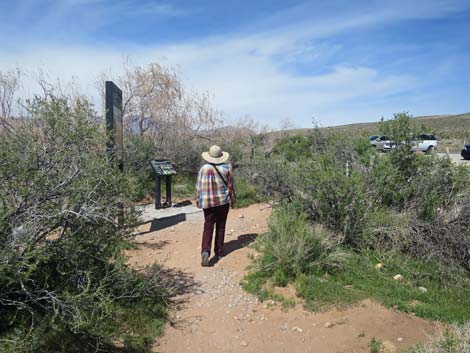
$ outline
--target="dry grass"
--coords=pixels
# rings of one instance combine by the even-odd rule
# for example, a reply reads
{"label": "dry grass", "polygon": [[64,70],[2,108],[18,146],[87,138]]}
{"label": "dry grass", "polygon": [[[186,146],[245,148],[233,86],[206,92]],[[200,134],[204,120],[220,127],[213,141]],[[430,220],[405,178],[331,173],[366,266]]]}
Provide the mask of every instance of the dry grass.
{"label": "dry grass", "polygon": [[411,349],[409,353],[470,353],[470,322],[460,325],[452,325],[442,332],[439,336],[429,343],[424,345],[419,345]]}

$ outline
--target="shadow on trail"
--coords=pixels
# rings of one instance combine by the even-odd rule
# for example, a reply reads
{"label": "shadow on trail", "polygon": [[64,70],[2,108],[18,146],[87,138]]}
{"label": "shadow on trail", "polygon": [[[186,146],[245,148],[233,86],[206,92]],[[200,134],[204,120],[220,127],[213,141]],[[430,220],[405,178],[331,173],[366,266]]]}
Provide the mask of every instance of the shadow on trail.
{"label": "shadow on trail", "polygon": [[186,214],[184,213],[180,213],[178,214],[161,218],[151,220],[151,221],[140,224],[141,225],[148,224],[146,223],[151,223],[150,225],[150,229],[147,231],[140,232],[135,234],[134,236],[138,236],[143,235],[157,231],[177,225],[179,223],[186,221]]}
{"label": "shadow on trail", "polygon": [[135,243],[137,246],[153,250],[159,250],[163,248],[167,245],[170,244],[170,241],[166,240],[160,240],[162,241],[152,242],[145,241],[143,242],[137,242]]}
{"label": "shadow on trail", "polygon": [[177,305],[185,302],[185,299],[179,298],[186,294],[191,293],[200,288],[201,284],[194,279],[194,275],[176,268],[162,267],[158,269],[161,280],[161,285],[169,290],[170,294],[170,301],[173,305]]}
{"label": "shadow on trail", "polygon": [[173,204],[174,209],[175,208],[179,208],[187,206],[192,205],[192,202],[190,200],[186,200],[178,203]]}
{"label": "shadow on trail", "polygon": [[247,234],[243,234],[239,236],[238,237],[238,238],[225,243],[224,246],[224,256],[226,256],[233,252],[248,246],[249,245],[254,242],[256,238],[259,235],[256,233],[251,233]]}
{"label": "shadow on trail", "polygon": [[[159,270],[159,274],[161,278],[161,285],[170,291],[169,301],[170,307],[174,313],[181,310],[188,302],[190,298],[187,294],[192,294],[196,292],[202,293],[201,288],[201,283],[195,280],[193,274],[174,268],[161,267]],[[171,314],[168,318],[168,322],[172,327],[179,328],[183,328],[188,327],[195,318],[183,320],[177,316],[173,317]]]}

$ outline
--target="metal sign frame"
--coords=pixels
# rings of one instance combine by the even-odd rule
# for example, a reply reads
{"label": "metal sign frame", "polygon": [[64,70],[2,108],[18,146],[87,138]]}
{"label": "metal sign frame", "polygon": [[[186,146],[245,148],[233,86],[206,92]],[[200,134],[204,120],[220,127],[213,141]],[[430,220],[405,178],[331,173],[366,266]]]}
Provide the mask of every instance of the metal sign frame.
{"label": "metal sign frame", "polygon": [[[149,163],[154,173],[155,181],[155,209],[159,209],[173,206],[172,205],[172,195],[171,191],[172,179],[172,175],[177,175],[176,171],[172,165],[170,161],[164,160],[150,160]],[[165,184],[166,194],[165,201],[162,205],[161,198],[161,187],[162,179],[165,179]]]}

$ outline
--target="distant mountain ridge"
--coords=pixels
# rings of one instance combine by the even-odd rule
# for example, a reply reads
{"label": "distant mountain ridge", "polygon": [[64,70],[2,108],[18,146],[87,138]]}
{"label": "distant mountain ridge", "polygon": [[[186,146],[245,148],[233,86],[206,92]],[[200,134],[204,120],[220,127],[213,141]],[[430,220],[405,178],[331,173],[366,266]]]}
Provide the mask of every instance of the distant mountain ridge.
{"label": "distant mountain ridge", "polygon": [[[454,129],[458,127],[470,129],[470,111],[469,113],[457,114],[456,115],[450,114],[434,115],[413,117],[417,120],[422,124],[427,125],[432,129]],[[364,129],[365,130],[376,130],[379,122],[375,122],[357,123],[335,126],[329,127],[324,127],[329,129],[350,130]]]}
{"label": "distant mountain ridge", "polygon": [[[439,139],[448,140],[444,142],[453,150],[458,150],[461,146],[463,140],[470,140],[470,112],[459,114],[446,114],[425,116],[413,117],[427,127],[427,132],[436,134]],[[358,135],[365,134],[370,135],[379,134],[379,121],[375,122],[368,122],[326,127],[320,127],[320,130],[333,131],[350,134]],[[303,135],[312,131],[312,128],[305,128],[303,129],[294,129],[286,131],[276,131],[267,134],[267,143],[268,149],[272,148],[283,137],[295,135]]]}

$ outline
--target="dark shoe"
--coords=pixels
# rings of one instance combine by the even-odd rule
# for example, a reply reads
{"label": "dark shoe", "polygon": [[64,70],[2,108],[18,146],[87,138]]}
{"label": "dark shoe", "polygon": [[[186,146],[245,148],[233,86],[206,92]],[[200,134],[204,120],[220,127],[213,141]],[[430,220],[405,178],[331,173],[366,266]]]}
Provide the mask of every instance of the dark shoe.
{"label": "dark shoe", "polygon": [[219,256],[215,255],[210,261],[210,266],[213,266],[217,264],[218,262],[222,257],[223,256]]}
{"label": "dark shoe", "polygon": [[210,266],[209,265],[209,253],[207,251],[203,251],[205,252],[202,252],[201,257],[201,266],[206,267]]}

